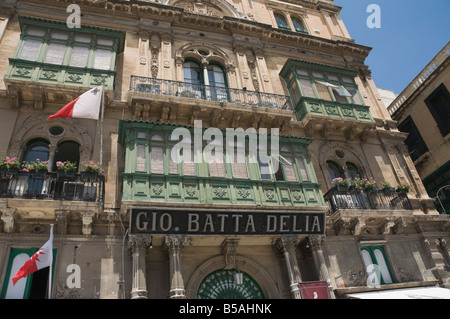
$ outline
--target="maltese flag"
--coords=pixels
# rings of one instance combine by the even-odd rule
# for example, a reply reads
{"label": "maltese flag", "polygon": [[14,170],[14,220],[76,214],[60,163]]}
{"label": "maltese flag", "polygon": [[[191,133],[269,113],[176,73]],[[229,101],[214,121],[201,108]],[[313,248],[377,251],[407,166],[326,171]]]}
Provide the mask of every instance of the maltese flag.
{"label": "maltese flag", "polygon": [[32,256],[28,259],[12,278],[13,286],[22,278],[24,278],[30,274],[35,272],[43,268],[52,266],[53,260],[53,224],[50,231],[50,237],[48,241]]}
{"label": "maltese flag", "polygon": [[102,94],[102,86],[91,89],[80,96],[66,105],[60,110],[56,113],[47,118],[51,120],[55,118],[60,117],[64,119],[68,117],[78,118],[93,119],[98,120],[99,116],[99,111],[101,102]]}

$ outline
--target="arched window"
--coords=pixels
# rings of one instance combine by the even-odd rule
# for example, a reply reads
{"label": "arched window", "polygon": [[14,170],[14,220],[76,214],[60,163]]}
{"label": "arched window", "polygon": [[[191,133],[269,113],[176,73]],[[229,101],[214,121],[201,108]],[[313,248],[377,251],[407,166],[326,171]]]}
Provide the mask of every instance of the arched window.
{"label": "arched window", "polygon": [[199,64],[193,61],[188,61],[183,64],[184,78],[184,82],[190,83],[193,84],[202,84],[203,81],[202,76],[202,71]]}
{"label": "arched window", "polygon": [[227,85],[225,73],[221,65],[214,62],[210,63],[204,71],[196,61],[191,60],[186,62],[183,64],[184,82],[185,82],[184,86],[185,92],[181,93],[182,96],[191,97],[200,97],[218,101],[223,101],[227,100],[227,93],[226,89]]}
{"label": "arched window", "polygon": [[302,20],[296,17],[292,17],[292,21],[294,28],[296,32],[303,33],[307,34],[308,33]]}
{"label": "arched window", "polygon": [[344,174],[338,164],[332,161],[327,161],[327,165],[329,176],[331,181],[335,179],[336,178],[345,178]]}
{"label": "arched window", "polygon": [[347,162],[346,164],[348,177],[352,180],[360,176],[359,170],[358,169],[356,165],[350,162]]}
{"label": "arched window", "polygon": [[63,162],[68,161],[76,163],[77,168],[79,167],[80,155],[79,150],[79,146],[80,146],[77,142],[71,141],[65,141],[58,144],[57,150],[55,154],[55,156],[53,168],[56,169],[56,162],[60,161]]}
{"label": "arched window", "polygon": [[283,15],[276,13],[274,14],[275,18],[278,28],[286,30],[291,30],[291,29],[286,19]]}
{"label": "arched window", "polygon": [[49,144],[50,144],[47,140],[40,138],[30,140],[27,144],[26,147],[22,161],[27,162],[34,162],[38,159],[43,162],[43,161],[47,161],[49,158]]}

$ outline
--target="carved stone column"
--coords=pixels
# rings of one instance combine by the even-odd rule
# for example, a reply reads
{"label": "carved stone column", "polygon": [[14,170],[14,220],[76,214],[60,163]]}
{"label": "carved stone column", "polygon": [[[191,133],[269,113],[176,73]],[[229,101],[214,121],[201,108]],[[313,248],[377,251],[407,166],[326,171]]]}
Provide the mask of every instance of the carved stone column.
{"label": "carved stone column", "polygon": [[169,294],[171,299],[185,299],[186,297],[184,283],[182,275],[181,250],[183,249],[186,238],[183,236],[166,236],[164,242],[163,249],[167,252],[169,256],[170,272],[170,289]]}
{"label": "carved stone column", "polygon": [[147,236],[131,235],[127,246],[132,249],[132,284],[131,299],[147,299],[148,291],[147,293],[146,276],[146,265],[145,261],[146,253],[151,241],[151,237]]}
{"label": "carved stone column", "polygon": [[325,236],[321,235],[309,235],[309,242],[311,246],[313,254],[314,261],[319,272],[319,281],[327,281],[331,296],[334,300],[334,295],[333,290],[331,284],[330,276],[326,264],[322,249]]}
{"label": "carved stone column", "polygon": [[301,293],[298,284],[302,281],[300,273],[295,250],[298,243],[298,238],[294,236],[281,236],[274,244],[274,248],[277,252],[282,254],[285,258],[287,273],[288,273],[290,289],[291,294],[294,299],[301,299]]}
{"label": "carved stone column", "polygon": [[239,239],[225,239],[222,244],[221,247],[221,251],[224,256],[225,260],[225,265],[224,269],[232,269],[236,267],[236,257],[239,244]]}

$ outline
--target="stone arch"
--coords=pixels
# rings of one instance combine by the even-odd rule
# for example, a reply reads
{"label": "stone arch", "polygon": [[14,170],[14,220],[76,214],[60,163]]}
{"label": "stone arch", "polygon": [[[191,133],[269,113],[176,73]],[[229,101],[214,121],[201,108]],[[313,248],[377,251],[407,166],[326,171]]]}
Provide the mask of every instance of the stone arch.
{"label": "stone arch", "polygon": [[[328,188],[331,188],[331,182],[328,176],[327,161],[332,161],[341,166],[342,170],[344,171],[347,169],[345,168],[347,161],[355,165],[359,168],[362,175],[371,175],[370,167],[363,153],[356,150],[350,145],[346,143],[340,142],[328,142],[323,144],[319,149],[318,157],[319,163],[324,180],[327,184]],[[344,156],[342,157],[337,154],[336,150],[339,150],[343,152]]]}
{"label": "stone arch", "polygon": [[219,17],[228,16],[238,18],[248,18],[246,14],[240,12],[231,4],[224,0],[167,0],[163,0],[162,3],[166,5],[183,8],[186,12],[190,12],[210,16]]}
{"label": "stone arch", "polygon": [[[25,150],[26,143],[30,140],[36,138],[42,138],[49,141],[49,149],[55,151],[60,142],[69,141],[76,141],[80,146],[80,162],[90,160],[93,148],[92,140],[86,128],[78,121],[71,118],[63,119],[59,118],[49,121],[47,120],[47,116],[41,115],[43,116],[29,116],[15,133],[10,145],[9,154],[14,157],[20,158]],[[63,129],[62,133],[57,135],[50,134],[50,127],[58,126]]]}
{"label": "stone arch", "polygon": [[[236,255],[235,260],[236,266],[242,271],[248,274],[256,281],[263,291],[265,298],[270,299],[275,299],[280,297],[275,283],[270,275],[258,264],[252,260],[241,255]],[[186,286],[186,298],[191,299],[195,299],[197,295],[197,292],[203,280],[214,271],[224,269],[226,266],[225,256],[221,255],[216,255],[207,260],[197,267],[197,268],[191,276]]]}

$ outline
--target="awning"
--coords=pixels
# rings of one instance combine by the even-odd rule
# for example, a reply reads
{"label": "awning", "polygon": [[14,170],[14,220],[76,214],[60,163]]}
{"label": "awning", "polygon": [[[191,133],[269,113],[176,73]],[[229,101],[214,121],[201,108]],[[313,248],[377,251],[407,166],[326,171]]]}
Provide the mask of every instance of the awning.
{"label": "awning", "polygon": [[347,297],[354,299],[450,299],[450,289],[443,288],[437,287],[417,287],[419,288],[396,289],[390,290],[369,292],[357,293],[348,294]]}

